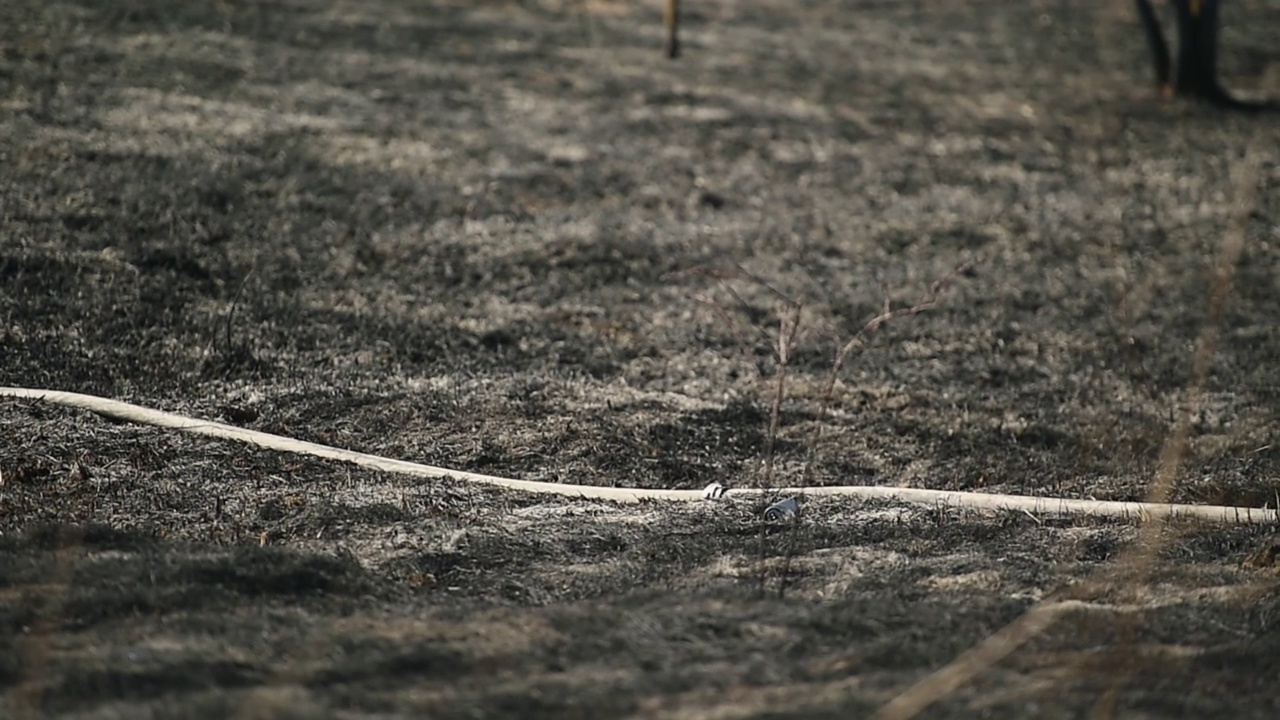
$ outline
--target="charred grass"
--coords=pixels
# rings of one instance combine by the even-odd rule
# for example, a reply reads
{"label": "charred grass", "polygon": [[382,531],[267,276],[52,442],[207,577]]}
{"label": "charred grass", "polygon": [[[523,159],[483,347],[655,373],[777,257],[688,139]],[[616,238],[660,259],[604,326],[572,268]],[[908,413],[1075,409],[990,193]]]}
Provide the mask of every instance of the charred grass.
{"label": "charred grass", "polygon": [[[308,440],[477,472],[573,483],[674,488],[767,483],[876,484],[1107,499],[1143,499],[1189,401],[1197,339],[1208,322],[1218,241],[1239,212],[1235,171],[1252,148],[1257,198],[1241,221],[1242,250],[1171,492],[1176,501],[1276,507],[1280,484],[1277,414],[1277,134],[1273,123],[1153,99],[1137,24],[1111,3],[687,3],[685,58],[663,61],[657,9],[606,2],[130,2],[5,2],[0,54],[0,383],[95,393]],[[1116,563],[1145,542],[1138,523],[810,499],[795,525],[764,523],[764,501],[626,507],[417,480],[121,424],[36,403],[0,403],[0,715],[172,717],[835,717],[864,716],[1046,599],[1084,603],[931,709],[932,717],[1273,716],[1277,613],[1271,527],[1169,527],[1129,584]],[[1232,85],[1275,95],[1275,7],[1252,0],[1226,5],[1223,69]],[[909,308],[962,265],[926,310],[876,327],[830,382],[837,352],[885,308]]]}

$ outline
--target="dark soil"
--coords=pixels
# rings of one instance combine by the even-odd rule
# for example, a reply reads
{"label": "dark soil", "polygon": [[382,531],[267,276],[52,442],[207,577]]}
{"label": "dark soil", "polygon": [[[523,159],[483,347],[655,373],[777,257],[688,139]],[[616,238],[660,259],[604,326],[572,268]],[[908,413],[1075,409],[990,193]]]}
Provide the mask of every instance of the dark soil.
{"label": "dark soil", "polygon": [[[0,384],[80,391],[397,458],[519,478],[638,487],[697,488],[709,484],[876,484],[1107,499],[1143,499],[1187,394],[1219,246],[1250,183],[1243,254],[1175,499],[1273,508],[1280,493],[1280,121],[1157,100],[1137,21],[1125,3],[700,0],[685,3],[684,58],[663,59],[660,2],[447,0],[5,1],[0,14]],[[930,717],[1085,717],[1096,709],[1126,717],[1276,717],[1280,628],[1271,528],[1177,526],[1146,573],[1115,574],[1139,537],[1137,524],[812,499],[794,526],[764,523],[761,501],[623,506],[424,481],[131,425],[38,403],[2,401],[0,413],[0,715],[110,718],[335,717],[862,717],[1047,597],[1091,600],[925,713]],[[1225,3],[1222,71],[1243,94],[1280,96],[1280,7],[1266,0]],[[889,300],[903,307],[966,262],[927,312],[890,323],[849,359],[827,399],[834,352]],[[776,338],[798,303],[800,327],[784,366]],[[786,383],[776,437],[769,410],[784,369]]]}

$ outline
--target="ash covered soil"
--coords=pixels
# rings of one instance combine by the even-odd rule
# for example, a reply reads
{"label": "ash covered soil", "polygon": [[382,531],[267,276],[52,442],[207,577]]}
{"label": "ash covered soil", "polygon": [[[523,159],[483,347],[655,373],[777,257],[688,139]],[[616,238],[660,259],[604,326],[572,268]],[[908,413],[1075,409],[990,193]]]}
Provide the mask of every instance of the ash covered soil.
{"label": "ash covered soil", "polygon": [[[687,1],[683,59],[663,59],[659,2],[305,0],[213,3],[10,1],[0,13],[0,384],[86,392],[321,443],[468,471],[557,482],[662,488],[779,484],[871,484],[1095,499],[1143,499],[1189,391],[1195,343],[1206,323],[1214,259],[1235,216],[1246,241],[1174,499],[1274,509],[1280,488],[1280,165],[1280,122],[1156,100],[1143,38],[1127,3]],[[761,501],[619,505],[412,478],[128,424],[36,402],[0,401],[0,709],[6,717],[862,717],[1046,598],[1081,601],[1041,634],[926,712],[927,717],[1080,717],[1102,704],[1127,717],[1275,717],[1280,611],[1268,526],[1172,526],[1149,564],[1127,563],[1139,541],[1138,523],[813,498],[794,525],[764,523]],[[1236,90],[1279,96],[1280,5],[1243,0],[1225,4],[1222,72]],[[927,312],[891,322],[849,358],[828,395],[835,351],[889,300],[902,308],[965,262]],[[775,349],[793,319],[800,322],[784,364]],[[776,433],[770,407],[786,375]]]}

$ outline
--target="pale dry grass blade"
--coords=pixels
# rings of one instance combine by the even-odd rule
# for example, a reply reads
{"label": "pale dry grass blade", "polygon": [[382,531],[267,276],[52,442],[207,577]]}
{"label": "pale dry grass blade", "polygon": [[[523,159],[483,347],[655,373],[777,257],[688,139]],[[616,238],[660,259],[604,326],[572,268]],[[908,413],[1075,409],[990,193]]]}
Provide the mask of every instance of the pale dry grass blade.
{"label": "pale dry grass blade", "polygon": [[[1148,505],[1161,506],[1171,497],[1188,443],[1192,423],[1203,401],[1204,392],[1230,294],[1236,267],[1244,248],[1245,232],[1250,214],[1256,206],[1256,196],[1261,160],[1254,151],[1238,168],[1235,209],[1230,226],[1223,236],[1214,266],[1208,305],[1208,315],[1197,343],[1188,395],[1162,453],[1157,473],[1148,490]],[[1058,602],[1045,600],[1038,603],[1022,615],[955,660],[905,690],[873,715],[874,720],[906,720],[946,697],[1041,633],[1053,623],[1064,607]],[[1107,579],[1123,577],[1128,584],[1141,584],[1149,577],[1165,535],[1165,525],[1155,517],[1147,516],[1142,526],[1138,540],[1115,564],[1112,569],[1089,584],[1095,588]],[[1122,674],[1114,679],[1111,693],[1105,693],[1095,711],[1104,714],[1124,681]]]}

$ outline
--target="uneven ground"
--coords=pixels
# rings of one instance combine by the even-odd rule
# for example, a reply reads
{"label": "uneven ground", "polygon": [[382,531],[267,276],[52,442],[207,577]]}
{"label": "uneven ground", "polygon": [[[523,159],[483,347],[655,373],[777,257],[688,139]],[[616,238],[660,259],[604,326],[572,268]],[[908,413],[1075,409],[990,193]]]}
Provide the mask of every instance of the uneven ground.
{"label": "uneven ground", "polygon": [[[695,0],[686,3],[685,58],[662,59],[659,2],[280,0],[218,2],[6,0],[0,10],[0,383],[94,393],[319,442],[471,471],[564,482],[686,488],[723,483],[877,484],[1113,499],[1142,499],[1188,390],[1217,248],[1249,185],[1244,251],[1175,498],[1273,508],[1280,489],[1280,165],[1280,122],[1155,100],[1145,48],[1128,3]],[[1176,526],[1144,573],[1116,563],[1134,550],[1137,524],[813,499],[795,526],[764,524],[759,501],[619,506],[423,481],[119,423],[38,403],[0,401],[0,714],[81,717],[862,717],[1046,597],[1089,602],[925,713],[930,717],[1083,717],[1098,707],[1125,717],[1276,717],[1280,600],[1265,551],[1272,528]],[[1233,88],[1280,96],[1280,5],[1262,0],[1226,2],[1223,70]],[[822,399],[835,350],[890,298],[906,305],[966,261],[976,269],[944,287],[933,310],[891,323],[843,368],[829,404]],[[782,368],[772,348],[793,303],[804,302],[776,438],[770,439],[770,406]]]}

